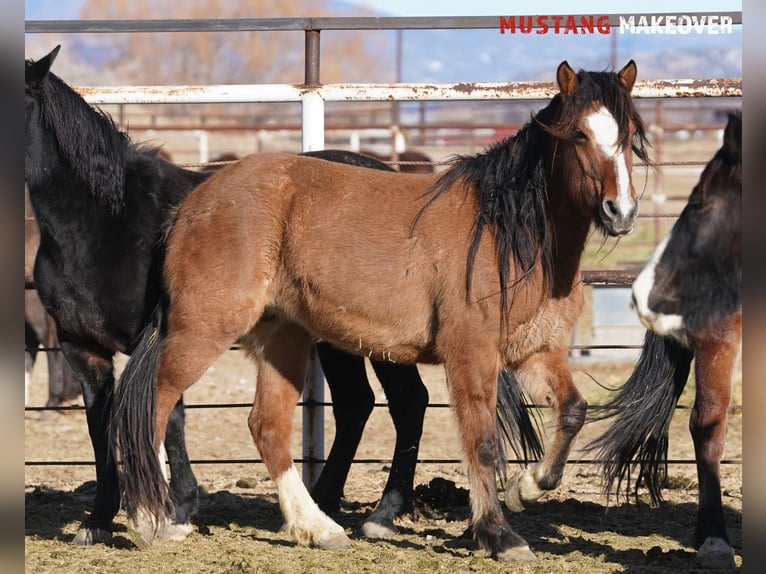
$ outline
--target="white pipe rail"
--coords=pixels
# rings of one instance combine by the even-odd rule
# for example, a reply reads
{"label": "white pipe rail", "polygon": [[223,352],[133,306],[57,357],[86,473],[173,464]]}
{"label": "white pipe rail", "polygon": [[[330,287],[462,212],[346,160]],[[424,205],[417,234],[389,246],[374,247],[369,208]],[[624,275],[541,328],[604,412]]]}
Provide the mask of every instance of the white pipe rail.
{"label": "white pipe rail", "polygon": [[[82,86],[75,89],[91,104],[251,103],[303,102],[306,97],[320,97],[324,102],[379,101],[544,100],[553,97],[558,91],[553,82],[508,82],[470,83],[357,84],[329,84],[310,87],[298,84],[256,84],[181,86]],[[696,79],[653,80],[637,81],[631,95],[636,98],[721,97],[742,97],[742,78],[702,80]]]}

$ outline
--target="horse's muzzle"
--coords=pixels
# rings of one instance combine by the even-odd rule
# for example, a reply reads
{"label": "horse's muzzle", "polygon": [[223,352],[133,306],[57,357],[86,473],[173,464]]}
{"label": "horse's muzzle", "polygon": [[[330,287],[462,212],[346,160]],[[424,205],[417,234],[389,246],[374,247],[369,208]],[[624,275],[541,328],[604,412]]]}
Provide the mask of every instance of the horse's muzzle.
{"label": "horse's muzzle", "polygon": [[630,208],[626,212],[619,207],[616,201],[611,199],[607,199],[602,202],[599,214],[602,222],[604,226],[610,235],[615,236],[624,235],[629,233],[633,230],[638,211],[638,202],[632,203]]}

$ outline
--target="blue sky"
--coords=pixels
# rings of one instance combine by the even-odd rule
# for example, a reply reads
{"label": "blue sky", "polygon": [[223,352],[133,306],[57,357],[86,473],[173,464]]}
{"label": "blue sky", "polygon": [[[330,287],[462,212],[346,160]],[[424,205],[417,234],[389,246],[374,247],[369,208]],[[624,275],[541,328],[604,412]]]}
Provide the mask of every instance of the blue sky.
{"label": "blue sky", "polygon": [[534,2],[522,2],[510,0],[353,0],[347,0],[351,3],[362,4],[394,16],[462,16],[538,14],[588,14],[674,12],[709,12],[742,11],[742,0],[643,0],[639,3],[618,3],[611,0],[579,0],[575,3],[570,0],[538,0]]}
{"label": "blue sky", "polygon": [[[534,2],[520,2],[516,0],[344,0],[349,3],[364,5],[393,16],[462,16],[540,14],[562,14],[579,13],[583,14],[620,13],[687,12],[709,12],[738,11],[742,10],[742,0],[644,0],[638,5],[631,3],[620,4],[610,0],[579,0],[575,3],[570,0],[538,0]],[[82,0],[25,0],[26,19],[77,18]]]}

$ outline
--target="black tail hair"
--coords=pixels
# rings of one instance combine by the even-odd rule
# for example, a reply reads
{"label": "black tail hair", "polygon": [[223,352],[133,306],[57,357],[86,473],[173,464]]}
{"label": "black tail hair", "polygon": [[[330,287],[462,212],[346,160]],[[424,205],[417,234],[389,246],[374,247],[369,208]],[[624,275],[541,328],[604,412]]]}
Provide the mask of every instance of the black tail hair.
{"label": "black tail hair", "polygon": [[156,450],[156,386],[158,362],[164,339],[164,314],[161,303],[155,309],[149,322],[143,330],[135,347],[120,377],[115,393],[112,419],[109,430],[112,457],[119,451],[122,466],[121,481],[124,508],[129,518],[135,520],[139,508],[146,511],[159,522],[172,517],[173,509],[168,486]]}
{"label": "black tail hair", "polygon": [[507,369],[500,372],[498,379],[497,408],[496,406],[498,435],[505,440],[498,441],[500,454],[498,474],[502,485],[505,486],[506,476],[506,460],[504,444],[508,444],[522,464],[541,458],[544,452],[541,437],[541,427],[539,414],[536,410],[530,415],[526,397],[513,371]]}
{"label": "black tail hair", "polygon": [[678,400],[686,384],[689,375],[693,352],[671,338],[647,331],[645,336],[643,349],[632,374],[619,391],[616,397],[604,405],[593,407],[589,417],[590,421],[615,419],[604,433],[586,445],[584,450],[595,451],[602,465],[602,486],[605,493],[609,494],[613,491],[619,498],[625,481],[624,493],[627,500],[630,494],[632,472],[638,466],[638,471],[633,488],[634,495],[638,499],[638,490],[643,482],[648,490],[653,504],[658,504],[663,500],[661,490],[667,477],[667,462],[669,425]]}

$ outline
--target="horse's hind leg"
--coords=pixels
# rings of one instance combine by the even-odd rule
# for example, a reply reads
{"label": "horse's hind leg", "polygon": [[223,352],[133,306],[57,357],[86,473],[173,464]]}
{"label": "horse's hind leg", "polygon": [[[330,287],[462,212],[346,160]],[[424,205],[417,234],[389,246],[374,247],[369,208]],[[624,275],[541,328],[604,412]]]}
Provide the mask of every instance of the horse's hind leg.
{"label": "horse's hind leg", "polygon": [[[310,335],[296,325],[283,323],[271,328],[268,336],[258,339],[263,348],[252,353],[258,358],[258,371],[255,398],[248,422],[253,439],[262,457],[270,476],[276,483],[280,506],[284,519],[284,531],[300,544],[323,548],[344,549],[350,547],[350,542],[342,528],[320,510],[303,483],[292,460],[290,446],[293,413],[303,387],[308,353],[311,343]],[[254,341],[245,343],[249,348],[258,349],[258,344]]]}
{"label": "horse's hind leg", "polygon": [[[171,471],[176,474],[170,484],[174,496],[182,496],[181,504],[173,508],[174,516],[169,516],[157,499],[135,508],[133,526],[142,544],[148,544],[157,536],[173,539],[182,538],[192,530],[186,522],[196,505],[196,482],[190,468],[183,441],[182,394],[203,375],[210,365],[234,343],[240,334],[247,332],[249,317],[248,313],[226,313],[214,308],[216,304],[228,304],[229,300],[206,300],[207,308],[203,308],[203,303],[176,298],[167,319],[167,332],[158,361],[156,383],[155,418],[155,456],[160,457],[163,446],[176,461],[175,466],[171,461]],[[164,475],[165,461],[160,458],[160,466]]]}
{"label": "horse's hind leg", "polygon": [[699,507],[694,542],[700,560],[709,567],[734,569],[734,552],[727,533],[721,499],[720,462],[725,444],[727,413],[730,402],[732,378],[738,355],[741,338],[741,315],[732,319],[730,324],[716,330],[714,336],[702,338],[695,342],[695,362],[696,396],[690,419],[690,428],[694,443],[699,485]]}
{"label": "horse's hind leg", "polygon": [[457,421],[468,471],[471,499],[473,537],[491,557],[507,561],[527,561],[535,559],[526,541],[513,531],[505,518],[497,495],[495,478],[498,465],[499,447],[496,426],[496,409],[498,366],[497,355],[491,352],[468,354],[477,350],[461,347],[446,355],[445,365],[452,405]]}
{"label": "horse's hind leg", "polygon": [[335,436],[325,465],[311,492],[313,498],[324,512],[328,513],[337,511],[353,458],[360,442],[363,430],[374,405],[374,396],[368,381],[363,357],[351,355],[324,342],[319,342],[317,346],[318,355],[331,395],[333,412],[336,424]]}
{"label": "horse's hind leg", "polygon": [[428,392],[415,365],[404,365],[387,362],[372,361],[372,365],[387,397],[389,411],[396,430],[396,440],[390,473],[380,501],[375,509],[362,525],[365,536],[373,538],[387,538],[397,531],[393,521],[397,517],[412,510],[414,477],[425,412],[429,401]]}
{"label": "horse's hind leg", "polygon": [[174,515],[171,523],[165,524],[162,531],[158,532],[158,538],[162,539],[181,540],[193,531],[190,522],[191,516],[196,512],[198,503],[198,491],[196,479],[191,468],[185,441],[185,412],[182,398],[176,404],[169,418],[166,433],[165,447],[171,472],[170,485],[174,507]]}
{"label": "horse's hind leg", "polygon": [[583,425],[587,408],[587,402],[574,385],[567,361],[566,349],[544,353],[539,353],[526,360],[517,371],[517,378],[533,397],[554,409],[555,428],[544,456],[539,462],[531,464],[508,481],[505,494],[505,505],[511,510],[517,512],[523,510],[526,505],[535,501],[546,492],[556,488],[560,483],[573,440]]}

